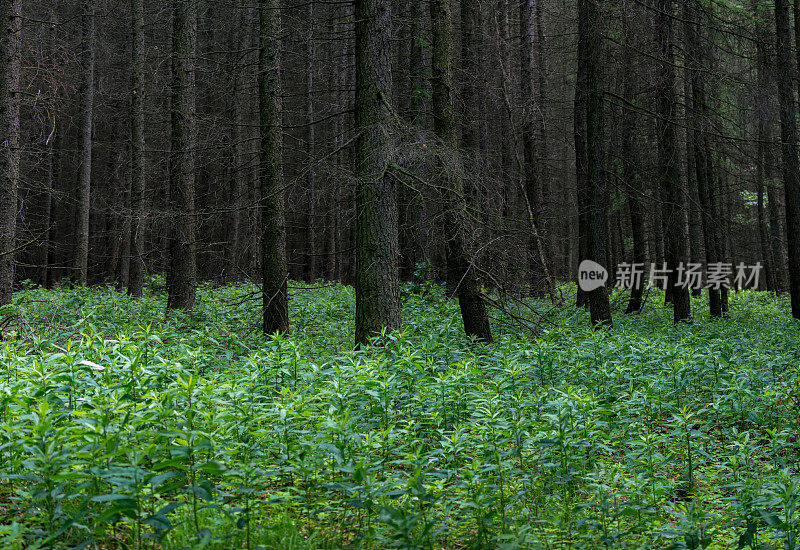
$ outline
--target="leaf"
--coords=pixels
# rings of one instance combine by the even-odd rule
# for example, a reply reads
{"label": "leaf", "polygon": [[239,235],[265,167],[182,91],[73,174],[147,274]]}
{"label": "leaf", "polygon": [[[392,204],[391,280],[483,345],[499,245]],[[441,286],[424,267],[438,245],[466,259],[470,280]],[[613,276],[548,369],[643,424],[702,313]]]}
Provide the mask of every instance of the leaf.
{"label": "leaf", "polygon": [[88,360],[85,360],[85,359],[78,362],[79,365],[87,366],[88,367],[92,370],[97,372],[101,372],[105,370],[107,368],[103,366]]}
{"label": "leaf", "polygon": [[221,474],[225,472],[226,468],[223,464],[218,461],[214,460],[210,460],[200,465],[198,469],[207,472],[215,474]]}
{"label": "leaf", "polygon": [[758,512],[764,521],[771,527],[781,530],[785,529],[785,524],[781,521],[779,517],[773,513],[769,512],[765,510],[758,510]]}

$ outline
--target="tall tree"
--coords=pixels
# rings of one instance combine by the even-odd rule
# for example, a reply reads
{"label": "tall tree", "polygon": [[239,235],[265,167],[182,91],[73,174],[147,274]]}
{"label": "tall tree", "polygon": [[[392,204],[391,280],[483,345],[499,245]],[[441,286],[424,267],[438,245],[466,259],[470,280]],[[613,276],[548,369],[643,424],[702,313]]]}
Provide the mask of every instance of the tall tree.
{"label": "tall tree", "polygon": [[[705,72],[701,63],[705,58],[699,35],[698,8],[695,0],[684,0],[683,13],[686,42],[687,68],[689,75],[691,94],[687,99],[687,107],[692,116],[692,129],[687,146],[691,149],[701,211],[701,223],[704,240],[705,259],[707,265],[721,261],[721,247],[719,235],[713,162],[710,147],[709,129],[710,121],[709,108],[706,97]],[[722,313],[721,291],[717,288],[709,287],[709,309],[712,317],[720,317]]]}
{"label": "tall tree", "polygon": [[[541,146],[543,136],[536,131],[539,125],[534,122],[542,116],[534,96],[533,85],[534,39],[536,28],[534,18],[535,13],[533,0],[520,0],[520,88],[523,106],[522,121],[522,135],[524,196],[531,229],[529,244],[530,285],[532,294],[543,295],[550,292],[551,286],[544,242],[540,233],[543,219],[542,212],[542,205],[544,198],[544,190],[540,176],[540,162],[538,146]],[[538,65],[543,61],[540,55]],[[543,79],[539,79],[540,87]],[[541,138],[537,145],[537,137]]]}
{"label": "tall tree", "polygon": [[15,269],[14,259],[15,255],[17,227],[17,211],[19,170],[20,106],[20,82],[21,4],[20,0],[0,0],[0,306],[11,302]]}
{"label": "tall tree", "polygon": [[319,194],[316,161],[316,148],[317,136],[315,119],[315,99],[314,95],[316,62],[315,12],[314,0],[307,0],[306,15],[308,28],[305,39],[306,45],[305,127],[306,131],[306,142],[305,146],[308,159],[305,167],[306,181],[306,191],[308,198],[304,214],[305,237],[303,241],[305,249],[304,266],[304,278],[309,281],[313,281],[317,279],[320,273],[320,263],[318,229],[318,216]]}
{"label": "tall tree", "polygon": [[[586,132],[587,88],[588,63],[587,50],[587,44],[588,24],[585,4],[579,0],[577,57],[576,66],[576,76],[573,103],[573,127],[575,162],[578,239],[578,263],[588,258],[588,244],[589,222],[588,218],[589,190],[587,167],[587,136]],[[576,298],[576,307],[589,307],[588,294],[578,287]]]}
{"label": "tall tree", "polygon": [[128,291],[130,295],[137,298],[142,296],[145,267],[144,262],[145,208],[145,176],[144,99],[145,65],[144,0],[131,0],[132,58],[131,87],[131,195],[130,199],[132,216],[130,252],[131,258]]}
{"label": "tall tree", "polygon": [[193,0],[173,0],[172,9],[173,25],[172,48],[172,82],[170,174],[170,198],[172,213],[175,219],[175,233],[171,236],[169,244],[169,266],[167,276],[168,296],[167,307],[191,311],[195,302],[197,272],[196,267],[195,171],[196,123],[196,102],[195,65],[197,38],[197,3]]}
{"label": "tall tree", "polygon": [[[456,283],[456,289],[466,335],[487,342],[492,340],[491,330],[485,304],[483,300],[474,262],[466,236],[466,205],[463,181],[458,169],[441,162],[439,168],[444,198],[443,229],[447,239],[447,251],[448,279]],[[450,0],[430,0],[432,31],[432,97],[434,132],[455,159],[454,165],[458,165],[458,144],[455,121],[452,68],[453,46],[452,18]]]}
{"label": "tall tree", "polygon": [[800,163],[797,150],[798,143],[795,102],[792,79],[795,72],[794,61],[791,54],[791,30],[788,0],[775,0],[777,75],[778,95],[781,125],[781,140],[786,218],[786,230],[789,264],[789,286],[793,318],[800,319]]}
{"label": "tall tree", "polygon": [[88,277],[89,242],[91,199],[92,152],[93,141],[92,136],[94,104],[95,40],[95,0],[82,0],[82,29],[80,49],[81,69],[80,99],[81,103],[80,136],[80,160],[78,186],[77,217],[77,248],[75,256],[75,272],[78,284],[86,286]]}
{"label": "tall tree", "polygon": [[[627,50],[631,43],[634,34],[630,26],[631,13],[626,10],[622,15],[623,19],[623,38],[625,42],[626,50],[623,63],[623,92],[626,105],[623,108],[621,127],[621,145],[622,175],[625,186],[626,198],[631,226],[631,233],[633,248],[633,263],[644,265],[647,259],[647,245],[644,213],[642,207],[640,193],[640,178],[638,173],[635,142],[636,118],[633,108],[636,94],[636,84],[634,77],[633,64],[635,60],[631,50]],[[633,286],[626,313],[637,313],[642,309],[643,284]]]}
{"label": "tall tree", "polygon": [[656,85],[658,152],[658,163],[657,170],[664,200],[663,209],[663,219],[666,263],[670,271],[668,289],[673,305],[673,318],[675,322],[688,320],[691,316],[689,289],[680,284],[678,267],[688,263],[688,239],[685,215],[685,198],[680,179],[677,140],[675,126],[676,95],[675,90],[675,68],[673,48],[673,32],[672,23],[674,18],[672,0],[658,0],[657,5],[656,38],[660,57]]}
{"label": "tall tree", "polygon": [[52,244],[55,234],[53,230],[55,219],[55,210],[53,206],[53,197],[55,188],[56,172],[56,138],[59,132],[57,126],[57,108],[58,86],[55,70],[58,65],[57,60],[57,50],[56,31],[58,24],[57,7],[57,1],[53,0],[50,4],[47,36],[48,50],[50,57],[50,69],[48,106],[49,116],[52,120],[52,126],[45,143],[47,163],[46,168],[47,172],[44,193],[43,230],[41,250],[39,284],[46,288],[50,288],[52,281],[52,272],[50,268],[52,261]]}
{"label": "tall tree", "polygon": [[[602,75],[603,55],[602,32],[602,16],[599,3],[595,0],[578,0],[579,42],[582,41],[585,54],[585,128],[586,150],[586,184],[584,200],[588,203],[578,207],[586,209],[586,259],[591,259],[608,269],[608,231],[607,214],[609,199],[604,163],[604,136]],[[590,313],[590,319],[593,326],[613,325],[607,287],[604,285],[588,293],[587,297]]]}
{"label": "tall tree", "polygon": [[391,21],[390,2],[386,0],[355,0],[355,51],[356,73],[355,121],[357,136],[355,145],[356,195],[356,345],[362,344],[383,329],[395,330],[400,328],[398,205],[397,181],[388,173],[391,144],[391,112],[389,103],[392,85],[390,61]]}
{"label": "tall tree", "polygon": [[250,91],[249,52],[251,45],[252,11],[246,2],[238,0],[236,4],[239,17],[232,42],[232,62],[234,66],[232,109],[232,139],[231,210],[227,222],[227,245],[225,249],[225,264],[226,280],[231,281],[240,278],[246,220],[246,212],[249,154],[250,148],[248,120],[249,111],[247,95]]}
{"label": "tall tree", "polygon": [[262,255],[261,271],[262,279],[263,327],[264,334],[285,333],[289,328],[285,214],[282,159],[283,152],[282,121],[283,112],[281,93],[280,49],[281,23],[280,0],[259,0],[260,43],[259,48],[259,114],[261,138],[260,144],[259,171],[261,197],[260,201],[262,233],[261,245]]}

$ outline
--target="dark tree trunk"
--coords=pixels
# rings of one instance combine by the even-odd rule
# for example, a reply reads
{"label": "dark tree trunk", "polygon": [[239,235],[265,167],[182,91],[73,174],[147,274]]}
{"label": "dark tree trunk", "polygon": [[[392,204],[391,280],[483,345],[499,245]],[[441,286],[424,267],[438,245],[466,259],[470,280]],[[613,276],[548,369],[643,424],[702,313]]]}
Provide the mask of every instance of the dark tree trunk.
{"label": "dark tree trunk", "polygon": [[[408,15],[410,27],[410,42],[408,50],[408,110],[405,114],[407,122],[418,127],[424,127],[425,67],[423,45],[426,34],[425,15],[422,3],[416,0],[409,0],[408,5]],[[399,242],[401,258],[400,263],[400,280],[412,280],[417,264],[425,257],[419,243],[419,200],[414,189],[407,185],[401,185],[399,192],[399,223],[400,231]]]}
{"label": "dark tree trunk", "polygon": [[789,287],[791,299],[792,314],[794,318],[800,319],[800,165],[798,161],[796,111],[792,81],[795,69],[791,53],[790,21],[787,0],[775,0],[775,10],[777,45],[777,77],[781,124],[781,138],[785,203],[786,212],[785,216],[788,256]]}
{"label": "dark tree trunk", "polygon": [[170,189],[172,213],[175,220],[175,231],[170,240],[169,249],[170,263],[167,275],[168,296],[167,308],[191,311],[195,303],[196,275],[195,168],[196,127],[195,98],[195,64],[197,37],[197,26],[196,3],[192,0],[173,0],[171,143],[170,164]]}
{"label": "dark tree trunk", "polygon": [[[699,199],[697,177],[697,168],[695,160],[693,136],[698,122],[697,117],[693,110],[692,93],[692,72],[687,66],[693,61],[689,59],[691,48],[689,44],[689,33],[688,29],[685,33],[686,39],[686,55],[683,73],[685,137],[685,162],[689,247],[689,258],[693,261],[700,259],[705,252],[702,242],[705,236],[702,224],[703,211],[699,208]],[[702,285],[697,285],[691,289],[691,297],[700,297],[702,293]],[[684,16],[687,13],[684,1]]]}
{"label": "dark tree trunk", "polygon": [[[647,246],[644,214],[639,195],[641,187],[637,173],[637,160],[635,152],[634,137],[636,126],[635,113],[632,108],[636,93],[636,89],[632,64],[633,60],[631,55],[626,55],[623,70],[623,92],[627,105],[623,106],[621,126],[622,139],[621,150],[623,179],[626,186],[626,196],[631,225],[631,232],[633,244],[633,264],[642,264],[642,269],[647,260]],[[644,282],[633,286],[626,313],[635,313],[641,311]],[[624,35],[625,40],[629,40],[632,33],[629,27],[628,16],[623,15]]]}
{"label": "dark tree trunk", "polygon": [[20,66],[22,25],[20,0],[0,0],[0,144],[4,144],[0,151],[0,306],[11,302],[14,282],[17,223],[17,209],[19,176],[20,142]]}
{"label": "dark tree trunk", "polygon": [[[490,343],[492,339],[488,316],[466,236],[466,206],[464,196],[464,185],[460,176],[451,172],[445,162],[440,162],[438,167],[444,196],[443,230],[447,238],[447,262],[450,279],[456,282],[456,293],[458,297],[466,335]],[[450,0],[431,0],[430,6],[432,29],[432,100],[435,135],[449,148],[448,154],[457,157],[457,138],[455,124],[452,68],[452,21]]]}
{"label": "dark tree trunk", "polygon": [[225,249],[225,280],[229,281],[238,280],[241,276],[241,264],[246,223],[246,209],[249,155],[248,128],[248,118],[250,113],[247,107],[247,95],[250,91],[249,84],[250,71],[246,63],[250,57],[239,52],[247,52],[251,44],[252,13],[249,5],[241,1],[237,5],[239,16],[239,23],[234,43],[238,43],[238,47],[234,48],[236,59],[240,64],[236,69],[233,86],[232,151],[233,160],[232,164],[231,209],[228,218],[227,245]]}
{"label": "dark tree trunk", "polygon": [[[577,64],[573,111],[573,123],[575,158],[578,238],[578,263],[588,258],[588,241],[589,223],[588,216],[589,190],[587,160],[587,127],[586,129],[588,63],[587,40],[588,24],[585,12],[586,8],[585,4],[579,3],[579,28],[577,48]],[[589,295],[578,287],[576,303],[576,307],[589,307]]]}
{"label": "dark tree trunk", "polygon": [[[784,219],[781,214],[780,201],[780,191],[775,185],[769,184],[766,189],[767,197],[769,220],[770,242],[773,261],[773,271],[776,286],[779,292],[785,291],[787,287],[785,268],[786,263],[786,257],[784,243],[786,233],[784,229]],[[775,166],[774,161],[770,160],[770,166]]]}
{"label": "dark tree trunk", "polygon": [[[708,105],[706,101],[704,72],[700,64],[705,59],[700,44],[696,5],[696,0],[684,0],[684,10],[685,30],[691,89],[691,95],[687,100],[692,113],[693,126],[690,143],[701,211],[701,224],[704,237],[705,260],[707,265],[721,261],[722,256],[718,225],[716,200],[714,167],[710,149],[709,126],[711,122]],[[722,313],[721,289],[709,287],[709,309],[711,317],[720,317]]]}
{"label": "dark tree trunk", "polygon": [[[604,136],[602,76],[603,51],[602,36],[602,16],[598,3],[592,0],[578,0],[579,41],[585,41],[586,69],[586,167],[587,187],[585,195],[587,215],[586,259],[590,259],[609,269],[608,260],[608,230],[607,215],[609,199],[604,162]],[[591,322],[594,327],[613,324],[607,287],[604,285],[588,293],[588,298]]]}
{"label": "dark tree trunk", "polygon": [[289,325],[288,302],[288,276],[286,256],[285,202],[283,184],[282,159],[283,148],[282,131],[282,107],[280,73],[281,23],[280,0],[259,0],[260,41],[259,52],[259,104],[261,141],[259,164],[259,179],[261,187],[261,224],[262,228],[261,251],[262,296],[263,306],[263,330],[265,334],[282,333],[288,331]]}
{"label": "dark tree trunk", "polygon": [[318,214],[319,194],[316,169],[316,130],[314,122],[315,111],[314,92],[315,47],[314,26],[314,0],[307,0],[308,33],[306,37],[306,78],[305,103],[306,147],[307,162],[305,170],[306,174],[306,188],[308,199],[304,216],[305,235],[304,249],[305,253],[304,262],[305,270],[304,277],[308,282],[318,279],[320,262],[318,236]]}
{"label": "dark tree trunk", "polygon": [[94,0],[82,0],[82,28],[80,57],[81,61],[81,80],[80,91],[81,111],[80,134],[80,159],[77,200],[77,245],[74,263],[76,277],[78,285],[87,285],[88,273],[91,194],[93,109],[94,105],[95,33],[95,9]]}
{"label": "dark tree trunk", "polygon": [[145,270],[144,257],[144,240],[146,229],[145,196],[146,182],[145,177],[146,162],[145,164],[144,113],[145,55],[144,11],[144,0],[131,0],[132,18],[132,54],[131,109],[131,215],[130,269],[128,291],[133,298],[142,297]]}
{"label": "dark tree trunk", "polygon": [[[48,104],[49,113],[52,118],[52,128],[46,141],[47,169],[43,214],[44,228],[42,239],[39,282],[44,288],[50,288],[52,283],[52,273],[50,268],[51,262],[54,220],[53,197],[56,173],[56,153],[55,144],[58,133],[56,112],[58,88],[56,80],[52,77],[49,93]],[[50,6],[48,30],[48,50],[52,59],[51,66],[55,69],[57,49],[55,34],[58,23],[57,12],[57,6],[54,1]]]}
{"label": "dark tree trunk", "polygon": [[537,144],[537,137],[541,138],[540,125],[535,121],[543,116],[534,98],[533,83],[534,37],[535,32],[534,9],[533,0],[521,0],[519,4],[520,12],[520,88],[523,106],[522,119],[522,139],[523,161],[522,165],[524,188],[524,193],[531,231],[528,241],[530,278],[529,282],[531,295],[542,296],[551,293],[547,257],[541,232],[543,219],[542,213],[543,193],[540,170],[539,148],[541,141]]}
{"label": "dark tree trunk", "polygon": [[400,329],[399,257],[398,224],[398,192],[396,179],[388,174],[392,144],[390,126],[391,120],[390,95],[392,83],[390,62],[391,26],[390,3],[384,0],[355,0],[356,37],[355,44],[356,70],[356,91],[355,120],[357,133],[355,159],[357,177],[356,200],[356,324],[355,344],[360,346],[384,329],[391,331]]}
{"label": "dark tree trunk", "polygon": [[688,321],[691,315],[689,293],[688,288],[679,285],[677,270],[680,264],[686,265],[688,261],[688,238],[685,221],[685,197],[681,186],[677,154],[677,142],[675,128],[675,68],[672,47],[673,34],[672,29],[673,10],[671,0],[658,0],[657,33],[658,49],[661,60],[656,88],[658,115],[656,121],[658,133],[658,176],[661,182],[665,201],[663,207],[665,235],[665,250],[666,262],[670,272],[668,287],[670,290],[675,322]]}
{"label": "dark tree trunk", "polygon": [[[772,164],[768,158],[768,149],[767,142],[771,137],[772,118],[770,104],[771,88],[769,75],[770,63],[767,45],[771,39],[765,24],[769,14],[757,1],[753,1],[752,9],[754,18],[756,42],[756,99],[755,103],[757,120],[756,180],[757,200],[757,219],[759,242],[764,268],[765,281],[767,289],[774,292],[778,291],[775,273],[775,259],[773,255],[773,247],[769,240],[767,224],[767,214],[764,202],[766,191],[765,179],[772,179]],[[795,0],[795,16],[798,16],[798,2]]]}

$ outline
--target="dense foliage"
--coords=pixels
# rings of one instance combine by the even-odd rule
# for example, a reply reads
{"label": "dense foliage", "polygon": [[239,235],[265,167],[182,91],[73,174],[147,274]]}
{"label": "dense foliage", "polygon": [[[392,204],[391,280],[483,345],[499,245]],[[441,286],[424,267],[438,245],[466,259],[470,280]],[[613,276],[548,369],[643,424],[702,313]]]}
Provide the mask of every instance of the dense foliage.
{"label": "dense foliage", "polygon": [[352,289],[339,285],[293,286],[292,334],[271,340],[260,336],[258,299],[252,286],[201,287],[193,319],[164,310],[164,295],[154,283],[144,299],[134,302],[111,288],[42,290],[30,287],[14,296],[0,358],[0,548],[318,548],[322,547],[411,548],[600,548],[797,548],[800,543],[800,418],[799,327],[786,317],[787,301],[763,293],[741,292],[732,296],[732,318],[673,327],[670,314],[653,296],[641,317],[618,316],[614,329],[596,332],[587,329],[586,312],[565,307],[538,335],[524,334],[507,319],[495,319],[497,343],[469,346],[463,339],[456,305],[444,299],[437,287],[406,288],[403,331],[383,345],[352,351]]}

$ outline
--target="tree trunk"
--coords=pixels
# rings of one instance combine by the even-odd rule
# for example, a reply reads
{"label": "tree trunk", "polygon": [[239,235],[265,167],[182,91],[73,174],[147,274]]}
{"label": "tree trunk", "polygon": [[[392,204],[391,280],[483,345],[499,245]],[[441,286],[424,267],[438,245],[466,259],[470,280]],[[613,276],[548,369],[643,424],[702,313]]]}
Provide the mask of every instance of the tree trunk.
{"label": "tree trunk", "polygon": [[[780,192],[776,185],[769,184],[766,189],[768,206],[770,241],[772,256],[774,260],[773,267],[774,279],[778,292],[783,292],[787,287],[785,268],[786,263],[786,257],[784,243],[786,233],[784,229],[784,219],[781,214],[780,201]],[[774,161],[770,160],[770,166],[775,166]]]}
{"label": "tree trunk", "polygon": [[[768,159],[768,151],[767,142],[771,137],[770,97],[772,92],[770,84],[770,63],[768,50],[766,46],[772,38],[764,23],[768,18],[768,12],[760,6],[758,1],[754,0],[752,6],[756,40],[756,70],[757,76],[755,105],[757,120],[756,172],[757,206],[757,218],[759,245],[764,266],[764,271],[767,289],[773,292],[777,291],[777,284],[775,274],[775,259],[773,255],[773,248],[768,236],[767,219],[767,214],[764,202],[766,191],[765,179],[772,179],[772,164]],[[798,4],[795,0],[795,15],[798,15]]]}
{"label": "tree trunk", "polygon": [[77,203],[77,246],[74,266],[78,285],[86,285],[88,280],[88,271],[91,193],[93,109],[94,105],[95,27],[95,9],[94,0],[82,0],[82,31],[80,48],[81,70],[80,99],[81,103],[80,142],[80,158]]}
{"label": "tree trunk", "polygon": [[685,199],[680,180],[677,153],[677,143],[674,123],[676,106],[675,89],[675,68],[672,47],[673,34],[672,29],[673,10],[671,0],[658,0],[657,37],[659,54],[661,58],[656,88],[658,116],[656,122],[658,137],[658,176],[662,185],[664,200],[663,210],[665,234],[665,252],[666,262],[670,272],[668,285],[674,312],[674,322],[689,321],[691,314],[688,288],[681,286],[678,279],[678,268],[680,264],[686,265],[688,261],[688,238],[685,221]]}
{"label": "tree trunk", "polygon": [[169,246],[170,263],[167,276],[168,295],[167,308],[191,311],[194,305],[196,289],[196,235],[195,204],[195,148],[196,144],[195,81],[195,64],[197,37],[197,24],[196,3],[192,0],[173,0],[171,144],[170,163],[170,187],[172,214],[175,219],[175,231]]}
{"label": "tree trunk", "polygon": [[304,214],[305,240],[303,249],[305,253],[303,259],[305,275],[305,279],[312,282],[318,278],[320,259],[317,227],[319,222],[317,218],[319,201],[316,168],[316,129],[314,123],[315,110],[314,93],[315,44],[314,29],[314,0],[307,0],[308,35],[306,37],[306,74],[305,105],[306,153],[307,159],[305,168],[306,176],[306,188],[308,199]]}
{"label": "tree trunk", "polygon": [[[584,42],[586,70],[585,80],[586,92],[585,128],[586,148],[586,190],[584,199],[586,200],[586,259],[593,260],[608,269],[608,230],[607,215],[609,200],[604,162],[604,136],[602,76],[603,51],[602,38],[602,16],[599,5],[593,0],[578,0],[579,36],[578,40]],[[613,324],[607,287],[604,285],[588,293],[588,298],[591,324],[595,327]]]}
{"label": "tree trunk", "polygon": [[[701,211],[701,224],[703,232],[706,266],[721,261],[721,247],[718,227],[714,168],[710,148],[709,127],[711,122],[706,98],[704,72],[699,66],[704,59],[698,35],[699,30],[695,0],[684,0],[684,16],[687,53],[691,86],[691,97],[687,98],[693,117],[691,137],[692,156],[695,164],[694,168]],[[721,289],[709,287],[709,309],[711,317],[720,317],[722,313]]]}
{"label": "tree trunk", "polygon": [[391,331],[400,329],[400,322],[398,204],[397,181],[388,174],[391,150],[390,109],[389,102],[392,83],[390,62],[391,26],[390,2],[384,0],[355,0],[356,105],[355,112],[357,137],[355,146],[356,194],[356,345],[364,344],[383,329]]}
{"label": "tree trunk", "polygon": [[[627,105],[623,106],[621,126],[622,140],[621,149],[623,180],[626,187],[626,196],[631,225],[631,232],[633,243],[633,263],[642,264],[642,269],[647,260],[647,249],[645,221],[639,194],[641,188],[637,171],[637,161],[635,157],[634,134],[636,127],[636,115],[632,108],[636,94],[636,89],[632,64],[633,60],[631,55],[625,55],[623,71],[623,92]],[[644,283],[632,287],[626,314],[635,313],[641,311]],[[623,21],[623,35],[625,40],[629,40],[632,34],[628,21],[629,16],[625,14]]]}
{"label": "tree trunk", "polygon": [[247,106],[247,95],[250,91],[249,82],[250,72],[248,64],[250,57],[246,54],[251,44],[252,12],[248,4],[240,1],[237,6],[240,17],[234,42],[239,44],[234,50],[239,64],[235,70],[233,89],[233,112],[232,121],[233,127],[232,138],[233,172],[230,203],[232,208],[228,220],[227,245],[225,251],[225,272],[227,281],[239,280],[242,272],[243,245],[245,241],[247,214],[246,208],[249,158],[250,147],[248,139],[249,135],[248,123],[250,112]]}
{"label": "tree trunk", "polygon": [[[459,175],[453,172],[441,158],[438,166],[444,197],[443,229],[447,239],[447,262],[450,278],[456,281],[456,293],[458,297],[466,335],[490,343],[492,338],[487,312],[482,296],[465,233],[466,206],[463,181]],[[430,0],[432,30],[432,94],[434,133],[449,149],[447,154],[452,155],[454,164],[459,164],[454,107],[452,69],[452,21],[450,0]]]}
{"label": "tree trunk", "polygon": [[[55,76],[51,76],[48,103],[49,114],[52,118],[52,128],[46,141],[47,161],[47,169],[43,216],[44,226],[41,249],[39,283],[46,288],[50,288],[52,283],[52,273],[50,269],[54,219],[53,198],[55,184],[56,154],[55,144],[58,133],[56,112],[58,88]],[[54,1],[50,6],[48,30],[48,51],[51,58],[51,68],[56,68],[57,47],[55,34],[58,23],[57,12],[57,6]]]}
{"label": "tree trunk", "polygon": [[[589,225],[588,214],[589,194],[587,166],[587,130],[586,126],[588,58],[587,45],[587,25],[585,12],[586,6],[579,0],[579,30],[577,48],[577,63],[573,110],[573,122],[575,161],[578,238],[578,263],[588,258],[588,237]],[[589,307],[589,295],[581,289],[577,288],[576,307]]]}
{"label": "tree trunk", "polygon": [[11,302],[14,282],[17,221],[17,208],[19,176],[20,104],[20,66],[22,25],[20,0],[0,0],[0,146],[0,215],[0,306]]}
{"label": "tree trunk", "polygon": [[529,252],[530,290],[532,295],[541,296],[549,294],[551,285],[548,274],[547,257],[541,236],[543,195],[541,183],[537,142],[538,126],[534,121],[542,116],[535,102],[533,88],[533,72],[534,46],[533,37],[535,32],[534,9],[533,0],[521,0],[519,4],[520,12],[520,90],[522,98],[522,139],[523,161],[522,166],[525,198],[530,220],[531,228],[528,245]]}
{"label": "tree trunk", "polygon": [[128,291],[133,298],[142,298],[145,269],[144,260],[144,238],[146,230],[145,204],[146,174],[144,127],[145,123],[144,114],[145,55],[144,0],[131,0],[132,16],[132,60],[131,105],[131,215],[130,269]]}
{"label": "tree trunk", "polygon": [[777,77],[781,124],[781,138],[785,203],[786,212],[785,219],[788,252],[789,280],[792,314],[794,318],[800,319],[800,163],[798,162],[796,112],[792,82],[795,69],[791,53],[790,21],[787,0],[775,0],[775,10],[777,45]]}
{"label": "tree trunk", "polygon": [[262,239],[261,243],[262,257],[261,262],[263,313],[263,330],[265,334],[287,332],[289,327],[286,249],[285,206],[282,165],[283,144],[282,135],[282,107],[280,73],[281,25],[280,0],[259,0],[260,24],[259,73],[259,103],[261,142],[259,163],[260,167]]}

